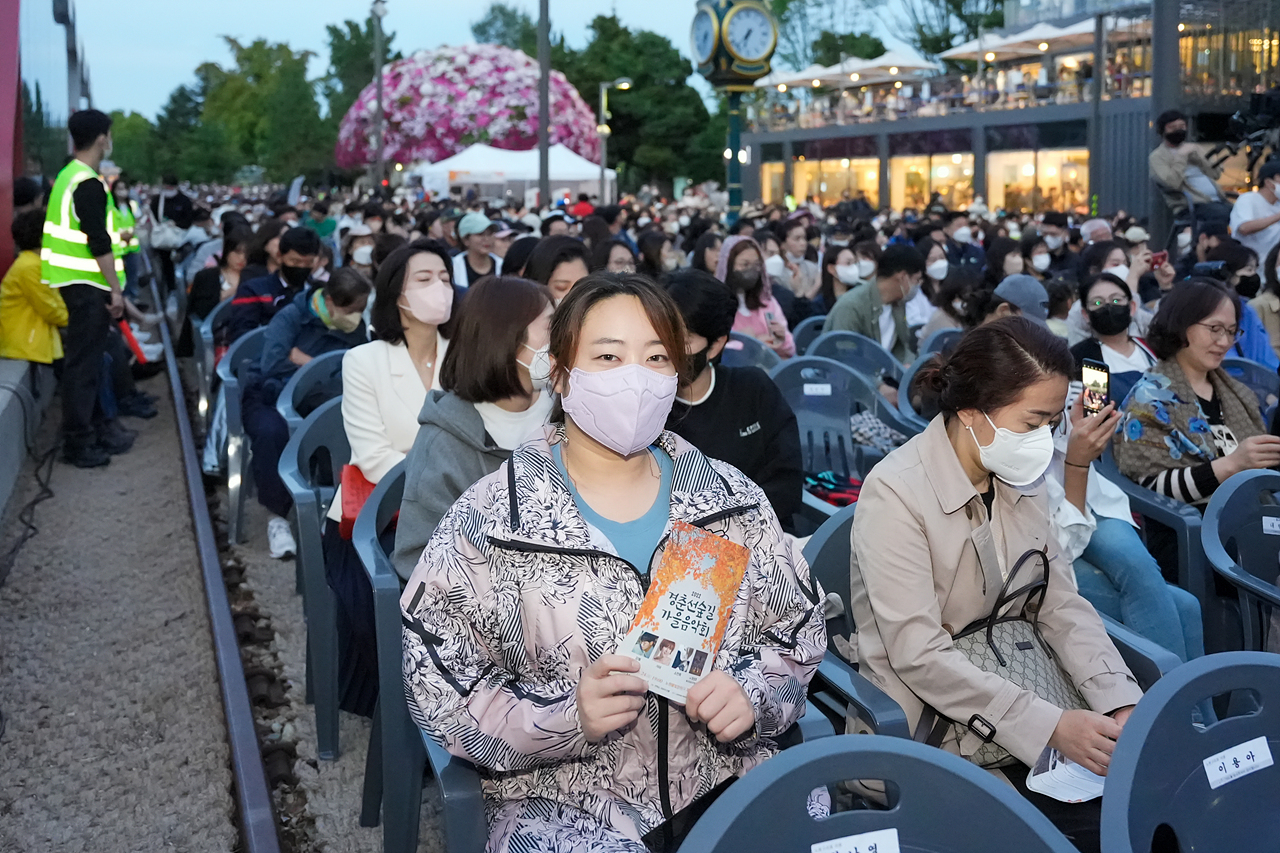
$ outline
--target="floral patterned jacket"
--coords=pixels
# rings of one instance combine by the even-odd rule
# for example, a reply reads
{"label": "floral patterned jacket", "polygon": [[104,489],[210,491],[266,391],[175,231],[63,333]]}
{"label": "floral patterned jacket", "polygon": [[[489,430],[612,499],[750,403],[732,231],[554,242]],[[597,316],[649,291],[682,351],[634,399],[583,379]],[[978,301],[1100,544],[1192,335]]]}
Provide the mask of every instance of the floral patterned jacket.
{"label": "floral patterned jacket", "polygon": [[[794,543],[782,530],[762,490],[732,466],[709,459],[674,433],[664,432],[656,443],[674,459],[670,515],[750,548],[752,556],[714,666],[736,678],[755,707],[756,728],[734,742],[722,745],[688,720],[682,708],[650,693],[639,721],[598,744],[587,743],[578,720],[576,689],[582,670],[599,657],[616,651],[645,595],[647,580],[584,521],[551,455],[551,442],[563,439],[563,428],[549,427],[543,437],[526,443],[495,473],[474,484],[445,515],[425,549],[403,595],[404,674],[410,710],[418,725],[450,751],[480,767],[490,813],[511,799],[542,798],[573,805],[636,840],[732,775],[738,775],[777,752],[776,739],[804,713],[808,683],[825,650],[825,625],[820,610],[823,594]],[[664,551],[661,543],[650,564],[655,569]]]}

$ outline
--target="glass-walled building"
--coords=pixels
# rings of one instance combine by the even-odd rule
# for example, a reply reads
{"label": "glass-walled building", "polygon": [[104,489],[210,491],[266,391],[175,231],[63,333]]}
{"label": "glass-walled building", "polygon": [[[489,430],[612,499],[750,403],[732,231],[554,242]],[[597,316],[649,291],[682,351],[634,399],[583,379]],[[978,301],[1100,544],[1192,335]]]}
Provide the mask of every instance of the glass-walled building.
{"label": "glass-walled building", "polygon": [[[746,144],[759,154],[744,175],[744,197],[780,201],[788,195],[829,205],[847,191],[879,206],[920,209],[933,201],[960,208],[981,197],[989,207],[1023,210],[1146,211],[1157,198],[1148,178],[1147,155],[1160,142],[1152,127],[1153,53],[1151,20],[1147,12],[1135,16],[1133,3],[1107,4],[1099,0],[1019,0],[1006,4],[1007,31],[956,49],[975,68],[968,74],[942,75],[894,67],[893,74],[853,75],[764,88],[748,99]],[[1179,43],[1184,110],[1192,116],[1191,140],[1206,150],[1227,139],[1229,115],[1248,106],[1248,95],[1280,85],[1280,0],[1236,0],[1226,4],[1189,0],[1180,5]],[[1233,156],[1222,186],[1247,191],[1250,179]],[[1100,35],[1094,16],[1123,6],[1121,13],[1105,15]]]}

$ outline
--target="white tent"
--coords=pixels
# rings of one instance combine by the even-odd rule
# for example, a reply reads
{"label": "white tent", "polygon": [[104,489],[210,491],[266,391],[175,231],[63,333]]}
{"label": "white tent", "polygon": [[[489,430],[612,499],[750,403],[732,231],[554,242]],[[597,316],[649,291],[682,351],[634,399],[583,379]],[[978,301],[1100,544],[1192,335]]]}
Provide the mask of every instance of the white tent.
{"label": "white tent", "polygon": [[[495,148],[482,143],[477,143],[455,155],[435,163],[422,163],[410,168],[409,174],[420,177],[424,188],[436,192],[447,192],[450,186],[475,184],[488,185],[505,185],[515,182],[537,182],[540,178],[539,153],[537,149],[518,151]],[[600,166],[574,152],[562,143],[557,143],[549,149],[550,182],[557,185],[590,183],[599,192]],[[616,183],[616,170],[607,169],[605,180]]]}

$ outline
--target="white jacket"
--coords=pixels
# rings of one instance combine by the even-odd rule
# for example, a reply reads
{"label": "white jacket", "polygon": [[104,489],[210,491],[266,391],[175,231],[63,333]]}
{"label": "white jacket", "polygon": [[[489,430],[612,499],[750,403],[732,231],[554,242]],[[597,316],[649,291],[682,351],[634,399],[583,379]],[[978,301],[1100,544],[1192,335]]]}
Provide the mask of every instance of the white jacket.
{"label": "white jacket", "polygon": [[[472,283],[468,278],[466,263],[466,250],[453,257],[453,274],[452,283],[467,289]],[[494,263],[492,275],[501,275],[502,258],[490,252],[490,257]]]}
{"label": "white jacket", "polygon": [[[375,340],[348,350],[343,358],[343,383],[342,416],[351,451],[350,464],[358,467],[367,480],[375,484],[407,455],[413,444],[419,428],[418,416],[424,404],[427,392],[404,344],[396,344]],[[439,367],[446,353],[448,341],[437,333],[437,347],[432,388],[439,389]],[[339,488],[326,516],[336,521],[341,520],[341,494]]]}

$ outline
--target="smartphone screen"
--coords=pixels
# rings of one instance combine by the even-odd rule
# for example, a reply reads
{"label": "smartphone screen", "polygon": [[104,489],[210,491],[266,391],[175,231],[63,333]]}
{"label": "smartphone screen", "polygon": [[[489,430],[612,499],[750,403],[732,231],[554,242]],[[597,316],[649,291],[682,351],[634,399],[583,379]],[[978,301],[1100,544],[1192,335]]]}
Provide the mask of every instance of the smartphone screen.
{"label": "smartphone screen", "polygon": [[1100,413],[1109,401],[1109,368],[1102,362],[1087,359],[1082,362],[1083,406],[1086,413],[1092,415]]}

